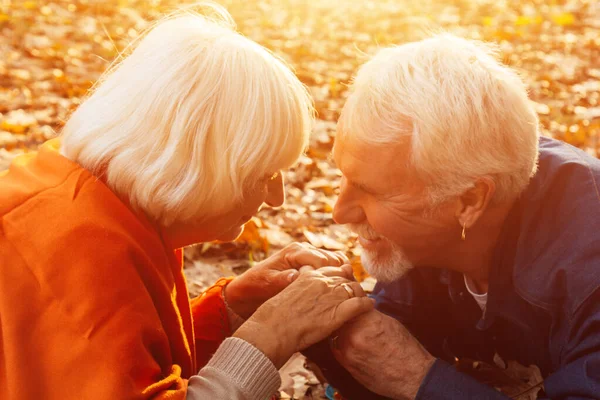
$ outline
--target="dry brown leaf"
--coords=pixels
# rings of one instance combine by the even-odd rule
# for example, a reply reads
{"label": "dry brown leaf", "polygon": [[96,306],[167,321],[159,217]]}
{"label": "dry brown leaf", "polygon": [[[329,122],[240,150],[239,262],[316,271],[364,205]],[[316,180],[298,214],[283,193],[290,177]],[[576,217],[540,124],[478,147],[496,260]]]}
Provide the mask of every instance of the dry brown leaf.
{"label": "dry brown leaf", "polygon": [[303,233],[306,238],[313,246],[330,250],[345,250],[346,246],[343,244],[330,237],[325,234],[319,233],[314,233],[304,228]]}
{"label": "dry brown leaf", "polygon": [[261,229],[264,225],[261,220],[257,217],[252,217],[252,219],[245,224],[241,235],[237,238],[236,242],[249,245],[253,251],[261,251],[265,254],[267,254],[269,249],[269,243],[266,237],[261,234]]}
{"label": "dry brown leaf", "polygon": [[315,386],[320,385],[320,382],[312,371],[306,368],[307,359],[300,353],[295,353],[279,371],[282,382],[279,391],[287,394],[290,398],[299,399],[303,398],[309,390],[311,386]]}
{"label": "dry brown leaf", "polygon": [[540,371],[538,367],[534,365],[526,367],[514,360],[510,360],[506,362],[497,354],[494,355],[494,365],[465,358],[458,360],[455,365],[458,370],[466,374],[471,376],[480,382],[496,388],[506,395],[516,400],[535,400],[538,394],[543,388],[543,379]]}

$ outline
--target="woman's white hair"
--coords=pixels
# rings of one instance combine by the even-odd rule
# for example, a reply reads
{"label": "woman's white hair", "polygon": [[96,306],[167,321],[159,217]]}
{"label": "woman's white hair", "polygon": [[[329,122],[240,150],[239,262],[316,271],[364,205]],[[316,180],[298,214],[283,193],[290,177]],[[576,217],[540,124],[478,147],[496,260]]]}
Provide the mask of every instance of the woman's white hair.
{"label": "woman's white hair", "polygon": [[409,139],[412,153],[404,162],[413,167],[418,177],[427,185],[431,203],[438,204],[471,188],[476,179],[487,175],[492,177],[496,184],[495,202],[516,196],[525,188],[537,168],[539,127],[537,115],[529,101],[524,83],[514,71],[499,62],[496,49],[492,45],[456,37],[449,34],[441,34],[421,41],[384,49],[360,68],[352,87],[352,91],[341,115],[338,126],[338,136],[351,136],[369,143],[385,145]]}
{"label": "woman's white hair", "polygon": [[265,177],[292,165],[306,148],[314,116],[312,99],[305,88],[286,64],[265,48],[237,33],[230,16],[222,7],[205,3],[205,12],[199,14],[190,11],[178,12],[157,23],[136,44],[131,54],[118,61],[103,75],[92,94],[72,115],[62,131],[62,154],[94,173],[103,177],[110,188],[134,207],[165,226],[175,222],[199,221],[226,211],[243,201],[243,193],[258,184]]}

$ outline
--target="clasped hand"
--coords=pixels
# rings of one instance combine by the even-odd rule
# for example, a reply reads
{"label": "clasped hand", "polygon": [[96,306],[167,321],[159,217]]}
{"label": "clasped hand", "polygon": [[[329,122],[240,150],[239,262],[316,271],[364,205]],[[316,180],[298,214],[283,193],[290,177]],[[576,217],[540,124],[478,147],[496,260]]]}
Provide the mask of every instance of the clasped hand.
{"label": "clasped hand", "polygon": [[435,359],[410,333],[399,321],[376,310],[372,310],[359,316],[346,324],[332,335],[336,338],[332,343],[332,351],[335,357],[342,366],[347,369],[356,380],[371,391],[392,399],[414,399],[418,392],[419,388]]}
{"label": "clasped hand", "polygon": [[[340,267],[349,262],[344,253],[321,250],[307,243],[292,243],[277,253],[254,266],[227,285],[225,295],[227,302],[236,314],[245,319],[251,316],[257,308],[267,300],[279,293],[299,276],[300,270],[315,269],[328,266],[333,267]],[[338,269],[337,271],[331,270],[328,274],[344,276],[351,279],[352,275]]]}
{"label": "clasped hand", "polygon": [[[341,253],[326,252],[304,245],[291,245],[262,264],[254,267],[240,277],[232,281],[226,290],[226,299],[235,311],[247,319],[233,335],[252,344],[264,353],[274,364],[277,368],[281,367],[290,356],[327,337],[346,322],[374,308],[374,302],[366,296],[361,286],[353,280],[351,266],[343,263],[348,261]],[[231,286],[238,280],[237,286]]]}

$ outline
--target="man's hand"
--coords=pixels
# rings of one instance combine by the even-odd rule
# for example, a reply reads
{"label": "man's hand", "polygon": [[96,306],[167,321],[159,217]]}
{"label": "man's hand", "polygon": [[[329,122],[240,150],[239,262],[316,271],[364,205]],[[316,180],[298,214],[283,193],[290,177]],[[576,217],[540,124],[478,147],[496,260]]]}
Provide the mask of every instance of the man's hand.
{"label": "man's hand", "polygon": [[300,351],[327,337],[346,322],[357,316],[373,309],[374,301],[366,296],[359,283],[339,276],[327,276],[322,273],[335,267],[327,267],[312,271],[303,272],[296,281],[265,303],[235,332],[234,336],[245,340],[260,349],[279,369],[293,353]]}
{"label": "man's hand", "polygon": [[414,399],[423,380],[435,360],[408,331],[400,322],[374,309],[350,321],[332,335],[332,351],[335,357],[351,374],[355,379],[370,390],[381,395],[395,399]]}
{"label": "man's hand", "polygon": [[[277,253],[265,260],[257,264],[228,284],[225,290],[225,299],[233,311],[246,320],[261,305],[267,300],[279,293],[298,277],[299,270],[315,269],[323,267],[340,267],[349,262],[344,253],[321,250],[307,243],[292,243]],[[338,268],[327,268],[320,272],[326,276],[341,276],[347,279],[352,279],[352,271],[349,266],[342,269]]]}

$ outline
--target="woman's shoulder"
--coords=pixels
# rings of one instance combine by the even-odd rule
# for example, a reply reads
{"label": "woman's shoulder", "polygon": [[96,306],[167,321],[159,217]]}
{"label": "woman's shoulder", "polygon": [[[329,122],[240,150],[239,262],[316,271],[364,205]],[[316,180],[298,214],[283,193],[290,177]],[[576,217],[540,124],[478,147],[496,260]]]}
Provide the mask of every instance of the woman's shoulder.
{"label": "woman's shoulder", "polygon": [[[115,398],[114,393],[129,393],[134,390],[139,392],[169,367],[171,343],[183,348],[182,330],[178,319],[182,315],[172,301],[174,283],[167,254],[158,235],[141,222],[130,209],[100,181],[84,169],[65,161],[58,155],[45,155],[41,151],[0,177],[0,184],[10,182],[2,191],[0,202],[0,303],[3,321],[12,328],[3,333],[11,347],[14,362],[9,377],[32,375],[54,389],[65,386],[65,377],[94,375],[102,377],[93,382],[101,389],[69,378],[67,385],[73,393],[105,393],[105,398]],[[177,359],[183,366],[192,365],[192,361],[185,354]],[[170,343],[170,334],[176,338]]]}
{"label": "woman's shoulder", "polygon": [[146,257],[167,262],[165,250],[157,230],[137,215],[102,182],[89,172],[63,157],[51,148],[44,147],[39,151],[13,163],[10,170],[0,178],[0,183],[3,189],[0,198],[1,233],[4,238],[28,265],[38,265],[43,262],[45,272],[54,268],[65,268],[64,263],[77,263],[77,258],[101,260],[113,254],[114,258],[137,254],[137,258]]}

